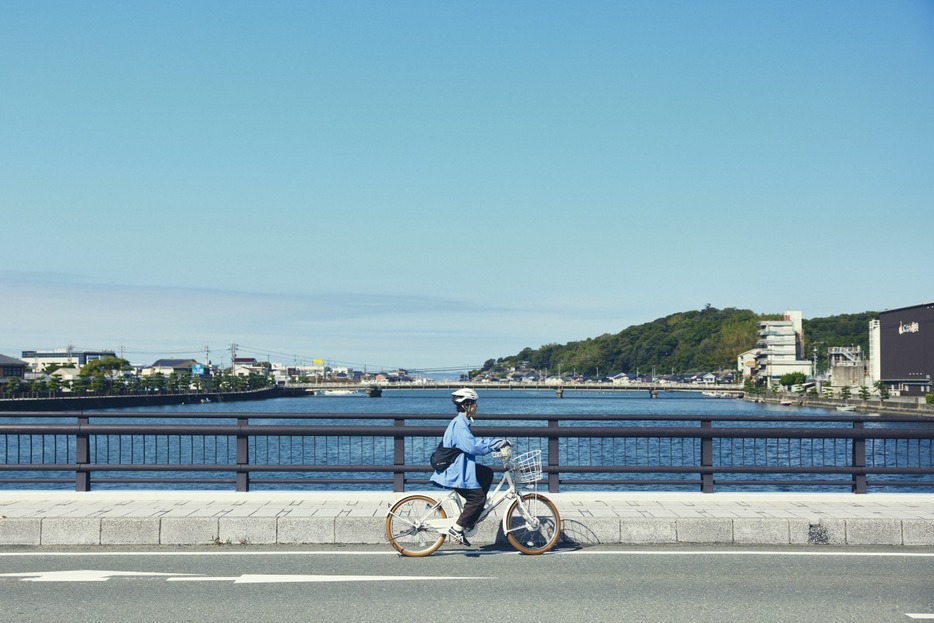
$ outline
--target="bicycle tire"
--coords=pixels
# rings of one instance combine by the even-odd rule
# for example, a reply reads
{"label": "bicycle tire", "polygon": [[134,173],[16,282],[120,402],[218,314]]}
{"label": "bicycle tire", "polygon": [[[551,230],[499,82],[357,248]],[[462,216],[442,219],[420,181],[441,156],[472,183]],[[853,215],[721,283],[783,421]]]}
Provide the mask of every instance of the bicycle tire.
{"label": "bicycle tire", "polygon": [[519,508],[519,500],[514,501],[508,510],[506,515],[507,539],[513,547],[524,554],[533,555],[543,554],[553,548],[559,540],[561,528],[560,516],[553,502],[545,496],[535,493],[527,493],[521,498],[532,515],[536,520],[535,525],[531,525],[522,514]]}
{"label": "bicycle tire", "polygon": [[447,536],[428,526],[415,525],[414,520],[442,519],[448,517],[440,505],[429,514],[429,512],[438,502],[432,498],[424,495],[411,495],[400,500],[393,505],[386,518],[385,525],[386,534],[392,547],[403,555],[411,557],[419,557],[428,556],[439,548]]}

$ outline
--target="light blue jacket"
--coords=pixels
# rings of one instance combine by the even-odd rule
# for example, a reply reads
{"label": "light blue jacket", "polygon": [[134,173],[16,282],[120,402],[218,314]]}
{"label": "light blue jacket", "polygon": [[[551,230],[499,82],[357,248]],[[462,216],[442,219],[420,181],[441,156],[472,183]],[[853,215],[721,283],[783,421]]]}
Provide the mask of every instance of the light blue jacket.
{"label": "light blue jacket", "polygon": [[481,487],[476,477],[476,466],[475,457],[491,453],[494,449],[493,445],[502,440],[475,437],[470,430],[470,421],[464,413],[459,413],[449,424],[443,436],[443,445],[450,448],[457,447],[463,451],[450,466],[443,472],[435,471],[430,480],[438,485],[449,488],[479,489]]}

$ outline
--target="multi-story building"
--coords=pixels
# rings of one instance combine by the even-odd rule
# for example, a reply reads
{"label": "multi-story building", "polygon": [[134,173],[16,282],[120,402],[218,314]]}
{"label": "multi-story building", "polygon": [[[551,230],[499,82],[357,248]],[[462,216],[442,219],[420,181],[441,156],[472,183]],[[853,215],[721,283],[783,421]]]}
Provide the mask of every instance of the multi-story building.
{"label": "multi-story building", "polygon": [[22,351],[22,359],[27,362],[33,370],[42,371],[49,365],[53,364],[63,367],[73,367],[80,368],[91,361],[108,357],[115,358],[116,352],[109,350],[99,350],[95,351],[77,350],[69,347],[64,349]]}
{"label": "multi-story building", "polygon": [[884,383],[893,393],[910,396],[921,396],[932,391],[932,377],[934,373],[934,303],[913,306],[880,312],[878,320],[870,321],[870,351],[873,367],[873,379]]}
{"label": "multi-story building", "polygon": [[786,311],[783,320],[759,321],[758,341],[756,345],[756,376],[764,380],[768,386],[776,385],[782,376],[789,373],[800,372],[809,376],[813,373],[812,361],[800,359],[803,337],[802,315],[800,311]]}

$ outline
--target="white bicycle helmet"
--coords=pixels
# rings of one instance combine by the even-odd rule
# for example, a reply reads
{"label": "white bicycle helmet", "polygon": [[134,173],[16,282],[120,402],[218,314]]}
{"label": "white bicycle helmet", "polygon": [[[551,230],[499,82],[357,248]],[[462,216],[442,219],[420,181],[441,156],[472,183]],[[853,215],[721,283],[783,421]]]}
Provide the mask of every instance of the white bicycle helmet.
{"label": "white bicycle helmet", "polygon": [[470,388],[462,388],[452,393],[452,401],[459,409],[469,403],[477,402],[479,398],[477,392]]}

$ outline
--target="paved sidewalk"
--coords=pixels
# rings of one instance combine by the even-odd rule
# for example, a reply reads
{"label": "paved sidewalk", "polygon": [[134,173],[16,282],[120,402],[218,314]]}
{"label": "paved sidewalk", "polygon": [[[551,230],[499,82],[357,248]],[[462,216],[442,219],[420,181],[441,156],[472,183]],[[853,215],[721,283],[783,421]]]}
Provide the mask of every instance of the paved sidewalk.
{"label": "paved sidewalk", "polygon": [[[0,546],[267,544],[385,543],[384,521],[389,505],[406,494],[362,492],[275,492],[151,491],[61,492],[0,490]],[[548,495],[558,506],[562,519],[564,541],[582,544],[676,544],[685,543],[764,545],[810,544],[934,546],[934,494],[912,494],[664,493],[561,493]],[[472,540],[479,545],[503,540],[497,521],[487,519]]]}

